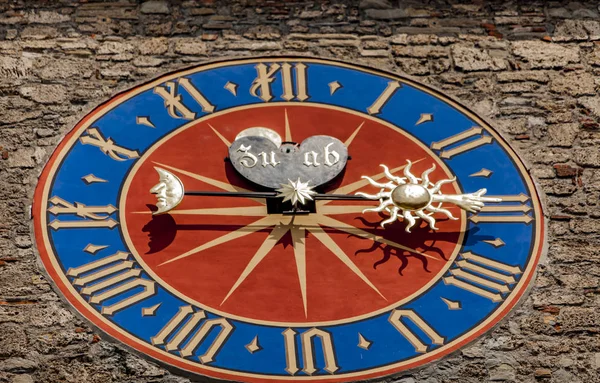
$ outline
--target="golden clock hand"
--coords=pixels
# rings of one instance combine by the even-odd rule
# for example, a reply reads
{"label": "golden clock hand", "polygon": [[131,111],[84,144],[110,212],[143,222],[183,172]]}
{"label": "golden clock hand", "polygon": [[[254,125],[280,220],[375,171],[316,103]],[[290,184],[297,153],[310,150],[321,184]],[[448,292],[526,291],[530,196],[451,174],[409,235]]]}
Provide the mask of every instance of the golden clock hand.
{"label": "golden clock hand", "polygon": [[[450,179],[443,179],[434,184],[429,181],[429,174],[435,170],[435,165],[423,172],[419,179],[410,172],[412,164],[409,159],[404,170],[404,177],[395,176],[385,165],[381,165],[384,169],[384,173],[389,182],[383,185],[368,177],[363,177],[372,185],[381,189],[378,194],[368,194],[361,192],[355,193],[370,200],[380,200],[380,206],[364,210],[363,213],[369,211],[380,212],[387,211],[391,217],[381,222],[381,227],[393,222],[401,216],[408,222],[405,230],[409,232],[419,218],[425,220],[433,230],[438,230],[433,213],[442,213],[450,219],[457,220],[450,211],[440,207],[445,202],[452,203],[464,210],[474,212],[481,210],[485,202],[501,202],[501,198],[489,197],[483,197],[487,189],[481,189],[474,193],[451,195],[445,195],[440,192],[441,185],[454,182],[456,178]],[[436,202],[438,206],[432,206]]]}

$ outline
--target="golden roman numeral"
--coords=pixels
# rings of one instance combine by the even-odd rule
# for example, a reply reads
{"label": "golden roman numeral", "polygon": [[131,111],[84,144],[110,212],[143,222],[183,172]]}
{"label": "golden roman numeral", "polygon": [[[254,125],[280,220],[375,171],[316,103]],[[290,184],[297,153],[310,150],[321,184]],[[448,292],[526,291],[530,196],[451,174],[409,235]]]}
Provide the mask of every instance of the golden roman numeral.
{"label": "golden roman numeral", "polygon": [[182,101],[182,94],[178,92],[178,87],[180,86],[185,89],[192,98],[201,106],[203,111],[207,113],[211,113],[215,110],[215,106],[211,104],[199,90],[193,86],[190,80],[184,77],[177,79],[177,82],[171,81],[165,83],[164,86],[158,86],[154,88],[154,93],[160,95],[164,100],[164,104],[170,116],[174,118],[192,120],[196,117],[196,113],[192,112]]}
{"label": "golden roman numeral", "polygon": [[390,99],[401,86],[399,82],[395,81],[389,81],[385,89],[369,108],[367,108],[368,113],[372,115],[380,113],[381,110]]}
{"label": "golden roman numeral", "polygon": [[511,266],[470,252],[466,252],[461,254],[462,259],[455,262],[458,268],[450,269],[451,276],[443,278],[445,284],[453,285],[489,299],[495,302],[499,302],[503,300],[503,294],[511,291],[510,285],[516,283],[515,275],[521,274],[522,270],[517,266]]}
{"label": "golden roman numeral", "polygon": [[79,217],[86,218],[85,220],[71,221],[61,221],[57,219],[50,222],[48,226],[55,230],[63,228],[113,228],[119,223],[109,216],[118,210],[113,205],[99,206],[87,206],[79,202],[69,203],[56,195],[48,200],[52,205],[47,211],[53,215],[66,214],[74,214]]}
{"label": "golden roman numeral", "polygon": [[128,260],[129,253],[119,251],[113,255],[101,259],[75,268],[70,268],[65,275],[72,277],[76,277],[72,283],[76,286],[84,286],[80,291],[82,295],[88,295],[90,303],[99,304],[106,300],[117,296],[138,287],[142,287],[143,291],[140,292],[111,305],[102,308],[101,313],[107,315],[112,315],[116,312],[131,306],[155,294],[155,282],[145,279],[139,278],[142,270],[133,268],[134,262]]}
{"label": "golden roman numeral", "polygon": [[[151,338],[152,344],[156,346],[165,344],[165,350],[170,351],[179,350],[180,355],[184,357],[191,356],[213,328],[219,327],[219,333],[208,349],[199,359],[203,363],[209,363],[214,361],[215,357],[234,328],[225,318],[219,318],[206,320],[198,327],[199,323],[207,317],[203,310],[196,311],[190,306],[182,306],[175,315],[160,331],[157,335]],[[189,319],[181,328],[177,328],[189,317]],[[184,339],[190,339],[184,344]]]}
{"label": "golden roman numeral", "polygon": [[[315,328],[311,328],[300,335],[301,341],[301,349],[304,365],[302,371],[308,375],[311,375],[317,371],[315,364],[314,345],[314,339],[319,339],[323,350],[325,366],[324,370],[333,375],[339,368],[336,361],[335,352],[330,332]],[[284,343],[286,355],[286,366],[285,370],[291,375],[296,374],[299,370],[297,352],[297,343],[296,338],[297,332],[290,328],[282,332],[284,339]]]}
{"label": "golden roman numeral", "polygon": [[87,136],[80,136],[80,142],[83,144],[96,146],[105,154],[111,158],[118,161],[125,161],[129,159],[134,159],[139,157],[139,152],[135,150],[132,150],[116,145],[110,137],[105,139],[104,137],[97,128],[90,128],[86,130]]}
{"label": "golden roman numeral", "polygon": [[[523,223],[528,224],[535,220],[533,217],[527,214],[533,209],[531,206],[524,204],[530,199],[530,197],[522,193],[518,195],[489,196],[489,197],[502,199],[502,201],[498,203],[490,203],[483,207],[480,212],[471,216],[469,219],[474,223]],[[496,215],[481,214],[484,213],[520,213],[522,214]],[[520,204],[504,204],[507,202],[520,202]]]}
{"label": "golden roman numeral", "polygon": [[411,330],[402,322],[402,319],[409,320],[428,336],[433,344],[439,345],[443,345],[445,341],[445,338],[441,336],[416,313],[412,310],[393,310],[388,320],[415,348],[415,351],[421,353],[427,352],[428,346]]}
{"label": "golden roman numeral", "polygon": [[280,71],[282,84],[282,93],[281,98],[287,101],[295,99],[299,101],[304,101],[308,99],[307,88],[306,65],[302,63],[297,63],[293,65],[295,80],[295,93],[294,91],[292,71],[292,65],[286,62],[281,65],[277,63],[272,63],[267,66],[263,63],[257,64],[255,67],[257,71],[257,76],[253,82],[250,90],[250,94],[261,99],[267,103],[273,99],[271,84],[275,79],[275,74]]}
{"label": "golden roman numeral", "polygon": [[[491,143],[493,140],[492,136],[482,134],[484,130],[480,127],[472,127],[472,128],[460,133],[438,142],[433,142],[431,145],[431,149],[437,150],[441,150],[440,157],[446,159],[473,149],[483,145]],[[464,140],[474,136],[480,136],[479,138],[449,149],[445,149],[445,148]]]}

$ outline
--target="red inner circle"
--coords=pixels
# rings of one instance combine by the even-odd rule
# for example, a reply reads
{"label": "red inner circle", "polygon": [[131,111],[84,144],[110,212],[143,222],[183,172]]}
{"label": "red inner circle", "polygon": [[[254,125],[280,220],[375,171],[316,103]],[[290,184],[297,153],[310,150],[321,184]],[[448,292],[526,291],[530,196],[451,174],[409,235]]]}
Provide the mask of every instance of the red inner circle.
{"label": "red inner circle", "polygon": [[[317,213],[302,217],[299,222],[312,222],[301,231],[305,248],[304,262],[299,261],[300,251],[295,251],[291,233],[287,231],[272,247],[268,247],[274,226],[260,226],[266,215],[261,212],[261,202],[244,198],[187,196],[171,214],[150,216],[156,200],[148,191],[159,181],[154,166],[163,167],[179,177],[187,190],[223,191],[223,184],[253,190],[252,186],[240,177],[230,163],[224,161],[228,148],[212,127],[231,143],[243,129],[257,126],[270,128],[285,138],[285,115],[287,111],[293,142],[300,142],[313,135],[330,135],[345,142],[362,126],[348,147],[350,157],[345,171],[325,192],[331,192],[340,187],[349,187],[359,181],[362,175],[374,176],[383,172],[378,164],[386,164],[391,169],[405,165],[408,158],[414,162],[411,171],[417,177],[437,161],[413,139],[370,118],[338,109],[304,105],[270,106],[234,111],[206,119],[170,137],[145,158],[133,176],[126,197],[125,216],[128,234],[138,256],[160,278],[181,295],[221,312],[257,320],[280,322],[306,322],[337,321],[381,310],[419,291],[446,267],[460,240],[461,222],[447,219],[443,214],[435,214],[439,231],[433,231],[420,219],[410,233],[403,231],[407,223],[399,220],[382,229],[378,224],[389,215],[369,212],[363,215],[356,206],[377,207],[378,201],[334,201],[317,208]],[[426,254],[422,255],[363,237],[373,233],[386,240]],[[452,177],[439,167],[429,175],[432,182]],[[370,184],[345,191],[352,194],[359,190],[375,195],[379,190]],[[448,183],[441,189],[444,194],[457,193],[455,187]],[[193,209],[215,209],[209,214],[196,214]],[[353,213],[340,213],[342,206],[354,207]],[[304,299],[300,279],[306,279]],[[462,217],[457,208],[451,209],[455,217]],[[266,248],[264,258],[254,256]],[[186,253],[190,255],[165,264]],[[290,220],[290,216],[281,218],[283,223]],[[245,274],[250,263],[255,267]],[[402,177],[402,169],[394,173]]]}

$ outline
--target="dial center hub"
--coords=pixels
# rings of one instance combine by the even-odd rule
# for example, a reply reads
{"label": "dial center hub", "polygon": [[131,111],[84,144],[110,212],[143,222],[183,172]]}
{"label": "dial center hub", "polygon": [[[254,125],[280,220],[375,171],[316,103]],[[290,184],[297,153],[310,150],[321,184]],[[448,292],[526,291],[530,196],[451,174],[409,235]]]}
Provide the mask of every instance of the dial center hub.
{"label": "dial center hub", "polygon": [[394,204],[398,207],[407,210],[419,210],[424,208],[431,202],[431,193],[424,186],[413,184],[406,184],[396,187],[391,194],[391,198]]}

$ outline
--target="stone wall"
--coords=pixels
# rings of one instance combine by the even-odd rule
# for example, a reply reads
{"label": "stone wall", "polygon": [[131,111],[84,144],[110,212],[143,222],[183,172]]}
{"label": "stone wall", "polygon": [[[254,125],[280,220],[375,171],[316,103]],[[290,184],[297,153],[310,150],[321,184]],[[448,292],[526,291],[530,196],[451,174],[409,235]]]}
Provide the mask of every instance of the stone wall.
{"label": "stone wall", "polygon": [[91,108],[119,91],[163,73],[219,57],[289,53],[346,59],[389,70],[407,73],[456,97],[494,123],[529,164],[544,193],[548,219],[549,250],[529,296],[500,326],[474,343],[442,361],[394,378],[394,382],[552,382],[585,383],[600,382],[600,97],[596,94],[600,81],[600,13],[596,2],[488,1],[425,0],[412,2],[392,0],[335,1],[219,0],[96,3],[89,1],[0,1],[0,382],[188,382],[187,378],[178,377],[100,338],[87,324],[75,317],[39,271],[31,239],[29,211],[37,174],[59,140]]}

